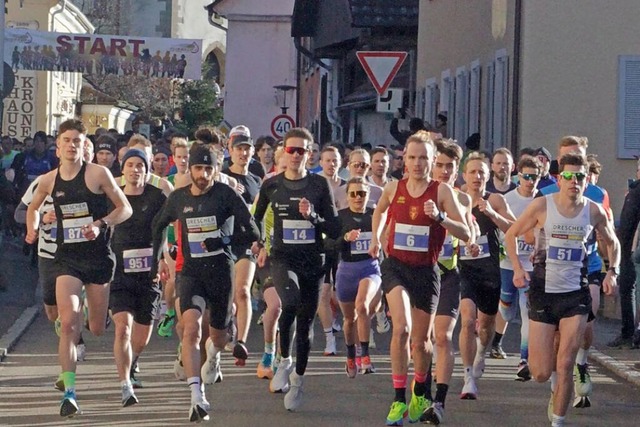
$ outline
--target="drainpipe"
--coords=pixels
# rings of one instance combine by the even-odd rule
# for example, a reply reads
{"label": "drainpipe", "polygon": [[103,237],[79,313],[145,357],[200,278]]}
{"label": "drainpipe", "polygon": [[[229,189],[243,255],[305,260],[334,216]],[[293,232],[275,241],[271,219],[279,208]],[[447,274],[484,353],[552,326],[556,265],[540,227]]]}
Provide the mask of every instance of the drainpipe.
{"label": "drainpipe", "polygon": [[337,105],[337,99],[336,95],[338,91],[337,84],[337,79],[334,78],[334,73],[333,60],[330,60],[329,66],[330,68],[327,73],[327,97],[326,106],[327,118],[332,127],[332,140],[336,140],[343,137],[343,127],[340,122],[335,108]]}
{"label": "drainpipe", "polygon": [[520,80],[521,57],[523,6],[522,0],[515,0],[514,33],[514,50],[513,54],[514,58],[513,73],[512,106],[511,129],[511,152],[516,154],[519,150],[519,121],[520,117],[519,113],[520,107]]}

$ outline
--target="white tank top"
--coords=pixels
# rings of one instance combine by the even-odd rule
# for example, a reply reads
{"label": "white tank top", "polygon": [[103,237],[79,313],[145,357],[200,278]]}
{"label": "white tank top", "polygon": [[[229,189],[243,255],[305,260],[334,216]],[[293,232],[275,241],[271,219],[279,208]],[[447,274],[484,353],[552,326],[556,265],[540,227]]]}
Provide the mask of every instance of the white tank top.
{"label": "white tank top", "polygon": [[559,213],[552,194],[545,196],[547,205],[546,220],[543,228],[546,256],[545,293],[563,293],[575,291],[581,289],[581,280],[587,269],[587,252],[586,245],[587,239],[593,230],[590,215],[591,201],[587,199],[584,208],[573,218],[566,218]]}
{"label": "white tank top", "polygon": [[[57,248],[56,239],[56,230],[52,231],[52,230],[57,223],[56,222],[46,224],[40,223],[39,230],[38,255],[43,258],[54,259]],[[32,203],[33,197],[42,177],[38,176],[31,184],[26,191],[21,200],[24,205],[28,206]],[[54,209],[53,200],[48,194],[39,210],[41,222],[43,216]]]}
{"label": "white tank top", "polygon": [[[516,188],[514,190],[507,192],[504,196],[507,203],[511,210],[517,218],[521,215],[535,197],[535,192],[533,197],[524,197],[520,195]],[[530,258],[534,249],[534,245],[525,243],[524,237],[520,236],[517,241],[517,246],[520,262],[524,270],[529,272],[533,270],[533,266]],[[513,265],[509,258],[506,257],[500,261],[500,268],[509,270],[513,270]],[[505,236],[501,233],[502,240]]]}

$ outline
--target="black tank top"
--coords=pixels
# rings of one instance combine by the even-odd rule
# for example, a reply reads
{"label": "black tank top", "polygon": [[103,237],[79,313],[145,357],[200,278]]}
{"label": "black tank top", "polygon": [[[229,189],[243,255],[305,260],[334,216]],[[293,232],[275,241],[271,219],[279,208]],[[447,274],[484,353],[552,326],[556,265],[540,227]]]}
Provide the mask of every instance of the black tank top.
{"label": "black tank top", "polygon": [[[472,262],[477,263],[476,265],[486,264],[497,268],[499,265],[500,250],[499,229],[495,223],[476,206],[473,206],[472,213],[480,229],[480,235],[476,240],[479,246],[483,247],[480,257]],[[482,198],[487,201],[491,193],[485,192]],[[489,256],[484,258],[482,257],[482,253],[486,252],[487,246],[489,251]],[[461,257],[461,263],[469,262],[469,260],[465,260]]]}
{"label": "black tank top", "polygon": [[109,236],[109,230],[102,230],[96,239],[88,242],[82,235],[81,227],[106,216],[108,211],[108,202],[106,194],[95,194],[87,186],[85,181],[86,163],[83,163],[81,169],[73,179],[66,181],[61,178],[59,170],[56,175],[52,194],[57,220],[56,242],[59,246],[55,256],[76,256],[82,259],[93,259],[110,255]]}

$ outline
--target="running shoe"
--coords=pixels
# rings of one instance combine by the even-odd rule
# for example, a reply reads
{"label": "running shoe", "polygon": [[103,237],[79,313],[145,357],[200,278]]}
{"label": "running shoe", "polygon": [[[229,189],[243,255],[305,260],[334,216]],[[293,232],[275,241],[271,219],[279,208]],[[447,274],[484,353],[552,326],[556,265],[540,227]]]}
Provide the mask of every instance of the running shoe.
{"label": "running shoe", "polygon": [[256,322],[257,325],[263,325],[264,321],[263,318],[264,320],[264,313],[262,313],[258,318]]}
{"label": "running shoe", "polygon": [[62,374],[60,374],[58,378],[54,384],[54,388],[59,391],[61,392],[65,392],[65,388],[64,381],[62,377]]}
{"label": "running shoe", "polygon": [[479,379],[483,376],[486,364],[484,355],[485,354],[481,355],[476,354],[473,365],[472,370],[472,375],[475,379]]}
{"label": "running shoe", "polygon": [[375,314],[376,318],[376,329],[379,334],[383,334],[389,331],[390,329],[390,324],[389,320],[384,311],[380,311]]}
{"label": "running shoe", "polygon": [[292,360],[291,356],[286,358],[282,358],[275,373],[273,378],[270,383],[270,391],[273,393],[286,393],[289,389],[289,377],[293,369]]}
{"label": "running shoe", "polygon": [[289,390],[286,394],[284,400],[284,404],[285,408],[289,411],[293,411],[297,410],[300,406],[302,402],[303,392],[303,381],[304,377],[299,375],[295,371],[290,374],[289,381]]}
{"label": "running shoe", "polygon": [[575,396],[573,404],[574,409],[575,408],[587,408],[591,407],[591,404],[589,396],[582,396],[584,397],[579,396]]}
{"label": "running shoe", "polygon": [[133,388],[136,389],[143,388],[143,385],[141,380],[137,379],[133,373],[130,376],[130,380]]}
{"label": "running shoe", "polygon": [[355,359],[358,370],[361,370],[362,366],[362,347],[359,345],[361,344],[356,344],[356,357]]}
{"label": "running shoe", "polygon": [[492,346],[491,350],[490,351],[490,358],[495,359],[506,359],[508,356],[500,344],[496,346]]}
{"label": "running shoe", "polygon": [[577,363],[574,367],[574,387],[576,396],[583,397],[590,396],[592,392],[592,384],[587,364],[581,365]]}
{"label": "running shoe", "polygon": [[465,378],[464,385],[459,399],[466,400],[476,400],[478,392],[474,377],[467,375]]}
{"label": "running shoe", "polygon": [[358,368],[356,364],[355,358],[347,358],[346,361],[345,365],[345,369],[346,373],[349,378],[355,378],[358,372]]}
{"label": "running shoe", "polygon": [[138,364],[138,359],[137,357],[134,361],[134,363],[132,365],[131,371],[135,373],[140,373],[139,362]]}
{"label": "running shoe", "polygon": [[245,366],[247,360],[249,355],[248,351],[245,344],[239,341],[235,345],[232,353],[236,360],[235,363],[236,366]]}
{"label": "running shoe", "polygon": [[527,361],[523,360],[521,360],[518,366],[518,369],[516,375],[516,381],[520,381],[525,382],[531,380],[532,377],[528,365]]}
{"label": "running shoe", "polygon": [[181,357],[181,348],[182,350],[181,343],[178,345],[177,352],[177,356],[175,361],[174,362],[174,374],[176,378],[180,381],[186,381],[186,377],[187,378],[185,373],[184,368]]}
{"label": "running shoe", "polygon": [[324,356],[332,356],[336,355],[337,351],[336,344],[336,340],[335,336],[332,334],[326,336],[326,345],[324,351]]}
{"label": "running shoe", "polygon": [[420,418],[420,422],[433,425],[439,425],[442,421],[444,417],[444,408],[441,402],[433,402],[429,408],[424,412]]}
{"label": "running shoe", "polygon": [[551,423],[553,421],[554,407],[554,392],[551,392],[550,399],[549,399],[547,411],[548,419]]}
{"label": "running shoe", "polygon": [[371,361],[370,356],[363,356],[361,359],[361,364],[360,369],[361,373],[365,375],[367,374],[371,374],[376,372],[375,368]]}
{"label": "running shoe", "polygon": [[59,316],[55,321],[54,324],[54,328],[55,332],[58,337],[61,337],[61,320]]}
{"label": "running shoe", "polygon": [[415,380],[411,383],[412,396],[409,404],[408,411],[409,423],[415,423],[419,421],[422,414],[431,406],[431,401],[424,396],[417,396],[415,393]]}
{"label": "running shoe", "polygon": [[176,315],[169,315],[165,314],[161,321],[159,322],[158,327],[158,335],[162,337],[171,337],[173,333],[173,328],[176,322]]}
{"label": "running shoe", "polygon": [[126,385],[122,387],[122,403],[123,407],[126,407],[134,405],[138,403],[138,401],[137,397],[136,397],[132,386],[126,386]]}
{"label": "running shoe", "polygon": [[376,348],[376,344],[375,342],[373,329],[370,329],[369,346],[369,348],[374,349]]}
{"label": "running shoe", "polygon": [[76,396],[74,391],[66,391],[60,405],[60,417],[67,417],[71,418],[82,413],[78,405],[76,400]]}
{"label": "running shoe", "polygon": [[235,317],[230,323],[230,324],[227,329],[227,334],[229,339],[227,344],[225,346],[225,350],[231,352],[233,351],[235,346],[237,335],[237,328],[235,324]]}
{"label": "running shoe", "polygon": [[212,384],[221,382],[223,378],[221,371],[220,362],[221,357],[220,352],[215,353],[214,344],[209,337],[206,342],[206,352],[207,356],[206,360],[201,369],[201,376],[204,384]]}
{"label": "running shoe", "polygon": [[86,345],[83,343],[76,345],[77,361],[85,361],[86,355]]}
{"label": "running shoe", "polygon": [[274,375],[273,366],[273,354],[269,353],[264,353],[261,361],[258,365],[257,370],[257,374],[258,378],[265,379],[272,379]]}
{"label": "running shoe", "polygon": [[193,402],[192,400],[192,405],[189,412],[189,421],[192,422],[199,423],[203,421],[208,421],[210,418],[208,413],[203,402],[199,401]]}
{"label": "running shoe", "polygon": [[406,403],[397,401],[394,401],[391,405],[390,410],[387,416],[386,421],[386,426],[403,426],[403,420],[408,414],[408,408]]}

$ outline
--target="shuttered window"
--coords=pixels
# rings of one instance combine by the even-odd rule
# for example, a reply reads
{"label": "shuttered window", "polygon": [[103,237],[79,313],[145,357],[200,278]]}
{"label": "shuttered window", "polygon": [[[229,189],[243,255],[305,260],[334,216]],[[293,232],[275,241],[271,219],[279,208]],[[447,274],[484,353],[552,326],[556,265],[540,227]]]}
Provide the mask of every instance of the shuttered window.
{"label": "shuttered window", "polygon": [[640,56],[620,56],[618,74],[619,78],[618,85],[618,119],[617,134],[618,158],[626,159],[630,159],[640,154]]}
{"label": "shuttered window", "polygon": [[468,130],[467,134],[470,135],[479,131],[480,125],[480,116],[481,82],[481,69],[479,61],[475,61],[471,63],[469,81],[469,103],[468,126]]}
{"label": "shuttered window", "polygon": [[424,120],[430,124],[435,124],[435,120],[436,116],[439,106],[439,96],[440,98],[439,88],[435,78],[431,78],[426,80],[425,84],[426,88],[426,95],[424,115],[423,116]]}
{"label": "shuttered window", "polygon": [[467,136],[468,104],[468,76],[466,67],[458,67],[456,71],[455,96],[455,104],[454,123],[453,138],[462,143],[466,140]]}
{"label": "shuttered window", "polygon": [[487,70],[486,75],[487,75],[485,96],[484,133],[482,136],[483,145],[488,151],[493,152],[495,146],[494,143],[494,130],[493,132],[494,120],[495,76],[495,62],[492,61],[487,64]]}
{"label": "shuttered window", "polygon": [[502,49],[496,52],[494,86],[495,94],[494,100],[493,127],[493,149],[500,147],[505,147],[507,144],[507,121],[509,70],[509,59],[506,50]]}

